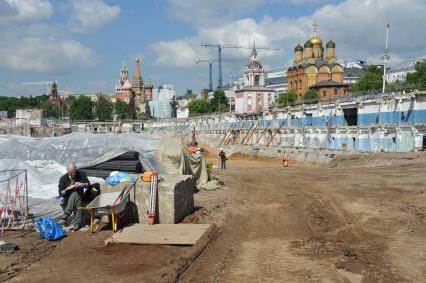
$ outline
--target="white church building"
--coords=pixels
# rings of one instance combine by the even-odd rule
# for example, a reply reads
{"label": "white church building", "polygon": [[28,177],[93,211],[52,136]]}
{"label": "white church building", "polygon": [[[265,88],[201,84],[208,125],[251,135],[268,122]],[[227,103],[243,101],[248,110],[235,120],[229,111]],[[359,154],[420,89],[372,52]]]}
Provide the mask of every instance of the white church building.
{"label": "white church building", "polygon": [[233,104],[234,112],[240,114],[245,113],[262,112],[267,110],[275,103],[275,91],[265,86],[265,72],[262,66],[258,61],[256,48],[254,46],[253,48],[250,62],[248,64],[244,73],[244,87],[239,89],[235,90],[235,100],[231,98],[231,104]]}

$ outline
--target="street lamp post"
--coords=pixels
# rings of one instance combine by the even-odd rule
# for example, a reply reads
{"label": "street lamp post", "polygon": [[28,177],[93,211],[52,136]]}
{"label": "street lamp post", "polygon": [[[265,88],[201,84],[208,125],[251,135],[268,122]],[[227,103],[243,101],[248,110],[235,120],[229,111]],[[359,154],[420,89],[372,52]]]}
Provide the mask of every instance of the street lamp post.
{"label": "street lamp post", "polygon": [[386,81],[386,66],[388,62],[389,58],[390,59],[388,47],[389,27],[389,22],[387,25],[386,36],[385,53],[383,57],[381,58],[384,60],[383,71],[383,82],[382,91],[383,95],[385,93]]}

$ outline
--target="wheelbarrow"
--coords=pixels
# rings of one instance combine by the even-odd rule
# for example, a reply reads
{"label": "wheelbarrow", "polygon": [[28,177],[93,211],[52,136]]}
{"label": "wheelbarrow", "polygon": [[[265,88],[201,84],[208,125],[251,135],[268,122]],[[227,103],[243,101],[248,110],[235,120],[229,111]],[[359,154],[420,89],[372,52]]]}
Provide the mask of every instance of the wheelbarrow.
{"label": "wheelbarrow", "polygon": [[124,211],[128,202],[130,199],[130,194],[131,190],[135,188],[136,182],[132,184],[127,186],[120,192],[106,192],[99,195],[85,207],[81,207],[78,209],[82,210],[89,211],[90,215],[90,231],[93,233],[97,232],[100,226],[100,221],[95,226],[94,219],[102,216],[111,215],[111,224],[114,232],[117,232],[118,221],[120,217],[124,215]]}

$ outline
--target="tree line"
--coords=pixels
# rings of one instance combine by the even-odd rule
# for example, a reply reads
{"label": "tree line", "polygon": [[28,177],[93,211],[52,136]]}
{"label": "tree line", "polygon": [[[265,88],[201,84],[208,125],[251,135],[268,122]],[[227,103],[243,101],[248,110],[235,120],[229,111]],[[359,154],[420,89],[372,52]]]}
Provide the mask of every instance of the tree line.
{"label": "tree line", "polygon": [[0,96],[0,111],[7,111],[8,118],[12,118],[16,116],[15,115],[17,109],[26,108],[36,108],[44,110],[48,117],[52,117],[59,118],[67,109],[62,108],[58,106],[50,104],[48,100],[50,95],[44,94],[39,96],[32,96],[24,97],[26,96],[18,97],[14,97]]}
{"label": "tree line", "polygon": [[150,118],[150,108],[146,103],[145,114],[137,114],[135,104],[131,102],[128,105],[125,101],[118,100],[113,104],[109,97],[103,95],[99,95],[95,103],[90,97],[84,96],[80,96],[72,100],[69,107],[69,119],[73,121],[82,120],[92,120],[96,119],[98,121],[110,121],[114,119],[127,120]]}
{"label": "tree line", "polygon": [[8,115],[8,118],[14,118],[16,114],[16,109],[35,108],[42,109],[45,113],[46,117],[51,118],[69,117],[69,119],[74,121],[79,120],[91,120],[96,119],[99,121],[108,121],[113,120],[113,118],[125,120],[128,119],[134,119],[149,118],[150,114],[149,107],[148,105],[145,110],[146,113],[144,117],[136,114],[136,110],[133,103],[129,105],[119,99],[114,105],[112,102],[107,96],[99,95],[96,102],[92,101],[91,98],[83,95],[77,97],[73,96],[70,96],[68,102],[68,106],[62,105],[54,105],[49,102],[49,95],[44,94],[39,96],[17,97],[12,97],[0,96],[0,111],[7,111]]}
{"label": "tree line", "polygon": [[[386,83],[386,91],[392,91],[401,90],[410,91],[417,87],[419,89],[424,88],[419,85],[426,83],[426,60],[422,60],[415,63],[415,72],[407,74],[405,80],[398,81],[394,83]],[[376,66],[370,66],[365,73],[362,78],[355,83],[352,87],[352,92],[359,92],[371,90],[381,90],[383,85],[383,69]]]}
{"label": "tree line", "polygon": [[212,99],[196,99],[188,103],[189,115],[191,116],[195,116],[204,114],[229,112],[229,102],[226,96],[224,90],[215,90]]}

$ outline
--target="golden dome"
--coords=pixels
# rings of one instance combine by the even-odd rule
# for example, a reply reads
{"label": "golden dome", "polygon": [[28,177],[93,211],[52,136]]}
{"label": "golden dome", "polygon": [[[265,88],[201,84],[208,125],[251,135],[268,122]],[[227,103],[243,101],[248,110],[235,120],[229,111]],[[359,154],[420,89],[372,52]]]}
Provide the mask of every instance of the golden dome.
{"label": "golden dome", "polygon": [[315,34],[310,40],[313,45],[322,45],[322,40],[319,36]]}

